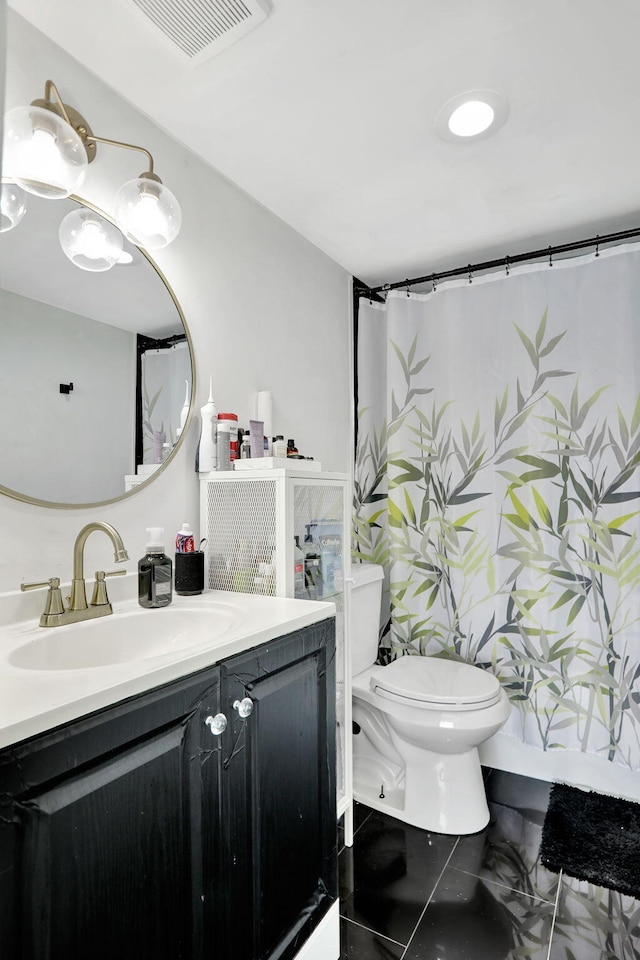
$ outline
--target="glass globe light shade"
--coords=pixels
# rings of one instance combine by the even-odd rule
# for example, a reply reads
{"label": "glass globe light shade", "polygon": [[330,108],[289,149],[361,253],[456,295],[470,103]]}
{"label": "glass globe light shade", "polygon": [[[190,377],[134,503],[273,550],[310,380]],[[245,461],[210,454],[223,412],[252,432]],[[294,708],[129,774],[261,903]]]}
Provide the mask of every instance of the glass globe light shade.
{"label": "glass globe light shade", "polygon": [[88,164],[87,152],[81,138],[69,124],[53,111],[38,106],[16,107],[4,116],[3,174],[9,176],[28,192],[49,199],[62,199],[75,192],[84,179]]}
{"label": "glass globe light shade", "polygon": [[89,209],[84,208],[72,211],[63,218],[59,228],[59,239],[63,252],[74,265],[84,270],[95,272],[103,272],[112,268],[121,258],[123,251],[123,237],[118,228]]}
{"label": "glass globe light shade", "polygon": [[178,234],[181,224],[181,211],[178,201],[170,190],[157,180],[142,176],[123,185],[116,195],[114,203],[116,221],[127,238],[136,244],[148,250],[160,249],[168,245]]}
{"label": "glass globe light shade", "polygon": [[15,184],[5,182],[0,185],[0,233],[9,231],[18,225],[22,220],[26,212],[27,206],[27,198],[25,192]]}

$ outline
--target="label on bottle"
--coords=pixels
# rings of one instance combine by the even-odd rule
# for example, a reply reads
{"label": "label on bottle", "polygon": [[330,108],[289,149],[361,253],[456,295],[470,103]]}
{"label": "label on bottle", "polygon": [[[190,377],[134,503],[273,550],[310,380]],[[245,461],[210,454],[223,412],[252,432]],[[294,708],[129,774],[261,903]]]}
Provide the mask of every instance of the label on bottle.
{"label": "label on bottle", "polygon": [[187,553],[195,551],[194,539],[193,534],[184,534],[179,531],[176,537],[175,549],[177,553]]}
{"label": "label on bottle", "polygon": [[218,464],[217,469],[220,471],[228,471],[231,469],[230,448],[230,435],[228,427],[228,423],[223,421],[218,428]]}

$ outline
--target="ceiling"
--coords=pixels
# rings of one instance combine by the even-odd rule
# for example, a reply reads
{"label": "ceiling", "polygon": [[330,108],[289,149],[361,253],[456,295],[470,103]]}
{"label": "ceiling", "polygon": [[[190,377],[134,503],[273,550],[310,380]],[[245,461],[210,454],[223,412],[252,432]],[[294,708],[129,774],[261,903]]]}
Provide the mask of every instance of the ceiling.
{"label": "ceiling", "polygon": [[[637,119],[637,46],[640,33],[640,4],[635,0],[481,0],[272,0],[270,17],[237,43],[198,66],[188,62],[128,0],[9,0],[9,5],[167,131],[361,280],[373,285],[608,232],[640,225],[639,133]],[[497,90],[509,103],[508,122],[491,138],[455,143],[441,139],[432,126],[440,106],[453,97],[472,88]]]}

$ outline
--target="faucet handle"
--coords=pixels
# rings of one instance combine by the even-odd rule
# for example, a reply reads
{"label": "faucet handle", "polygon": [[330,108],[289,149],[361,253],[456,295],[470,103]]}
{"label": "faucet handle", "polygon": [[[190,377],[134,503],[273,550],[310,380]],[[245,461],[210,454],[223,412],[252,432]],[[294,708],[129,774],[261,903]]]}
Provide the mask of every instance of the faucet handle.
{"label": "faucet handle", "polygon": [[44,610],[42,616],[43,618],[53,614],[60,614],[64,612],[64,606],[60,589],[60,578],[54,577],[46,581],[29,583],[22,583],[20,586],[21,591],[25,592],[30,590],[47,587],[49,588],[47,594]]}
{"label": "faucet handle", "polygon": [[20,586],[21,591],[24,592],[39,588],[49,587],[52,588],[59,588],[60,581],[59,578],[49,578],[51,579],[41,582],[21,583]]}
{"label": "faucet handle", "polygon": [[107,593],[105,581],[105,577],[122,576],[126,574],[127,570],[118,570],[109,572],[101,571],[96,571],[94,587],[91,602],[91,606],[100,606],[110,603]]}

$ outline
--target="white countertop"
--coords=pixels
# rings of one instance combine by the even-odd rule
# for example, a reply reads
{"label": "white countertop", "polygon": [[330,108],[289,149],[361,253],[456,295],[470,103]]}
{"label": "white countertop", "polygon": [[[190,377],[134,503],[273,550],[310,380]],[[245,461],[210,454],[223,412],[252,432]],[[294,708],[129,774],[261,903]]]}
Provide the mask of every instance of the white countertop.
{"label": "white countertop", "polygon": [[[200,638],[193,646],[185,645],[153,656],[143,652],[142,657],[104,665],[70,669],[35,669],[14,665],[21,658],[29,660],[29,650],[46,636],[47,643],[55,644],[55,637],[85,629],[87,622],[62,627],[42,628],[37,619],[19,619],[20,614],[34,613],[31,597],[20,593],[0,595],[0,747],[5,747],[117,702],[210,666],[228,657],[335,615],[335,604],[208,590],[196,597],[175,597],[168,608],[143,610],[127,589],[124,599],[117,599],[109,584],[114,614],[93,623],[121,621],[123,628],[122,644],[131,644],[135,650],[137,624],[143,626],[147,635],[163,627],[162,615],[170,609],[173,622],[182,607],[187,621],[190,609],[224,610],[227,621],[220,634],[204,641]],[[38,609],[42,608],[43,595],[38,590]]]}

